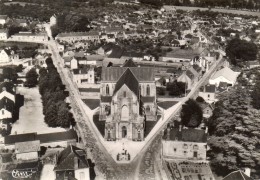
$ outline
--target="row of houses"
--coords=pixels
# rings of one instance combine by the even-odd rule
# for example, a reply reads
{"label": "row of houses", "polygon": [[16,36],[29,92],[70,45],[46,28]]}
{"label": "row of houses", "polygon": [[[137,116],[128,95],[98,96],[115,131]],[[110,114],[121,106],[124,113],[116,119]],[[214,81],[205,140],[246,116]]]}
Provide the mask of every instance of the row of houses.
{"label": "row of houses", "polygon": [[[1,129],[5,129],[7,130],[9,124],[13,122],[13,118],[15,109],[16,99],[16,89],[13,83],[6,80],[7,81],[1,82],[0,83],[0,127]],[[0,140],[1,143],[2,139],[2,137]]]}
{"label": "row of houses", "polygon": [[12,154],[8,153],[0,153],[0,162],[5,165],[1,171],[0,177],[9,179],[16,178],[29,178],[29,176],[35,178],[40,175],[42,170],[42,166],[44,166],[44,161],[40,161],[42,154],[42,147],[54,148],[56,147],[63,148],[63,150],[57,152],[48,159],[52,161],[54,166],[53,170],[55,174],[55,179],[60,180],[69,179],[73,178],[83,180],[90,180],[90,167],[89,162],[86,151],[75,146],[78,139],[77,134],[75,130],[71,129],[71,130],[63,132],[44,134],[31,133],[25,134],[10,135],[5,137],[4,142],[4,148],[7,149],[14,150]]}

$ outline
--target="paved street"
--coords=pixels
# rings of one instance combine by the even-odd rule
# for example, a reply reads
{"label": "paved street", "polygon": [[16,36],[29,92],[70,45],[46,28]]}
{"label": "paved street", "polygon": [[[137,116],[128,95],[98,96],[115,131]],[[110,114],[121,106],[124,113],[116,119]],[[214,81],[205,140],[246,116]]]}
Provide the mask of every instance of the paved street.
{"label": "paved street", "polygon": [[[147,138],[148,140],[146,144],[141,151],[135,158],[131,164],[123,165],[118,165],[109,154],[99,138],[102,138],[96,127],[93,127],[93,123],[91,123],[89,117],[93,117],[93,111],[92,111],[82,107],[81,100],[79,93],[71,79],[69,75],[69,71],[63,67],[63,59],[60,57],[56,41],[52,39],[44,44],[49,45],[49,47],[52,52],[53,63],[55,64],[63,82],[70,93],[70,100],[73,114],[75,119],[77,123],[77,128],[80,134],[83,143],[91,154],[93,160],[96,164],[98,171],[102,173],[100,176],[104,176],[104,178],[109,179],[155,179],[157,171],[154,168],[155,154],[153,153],[159,152],[160,138],[160,133],[172,119],[180,110],[182,106],[188,99],[193,97],[197,93],[199,89],[209,78],[216,69],[218,65],[222,63],[222,57],[216,62],[212,65],[208,72],[204,74],[200,81],[196,83],[190,93],[185,97],[176,105],[172,108],[165,112],[163,122],[157,124],[156,128],[153,131]],[[51,33],[48,26],[46,26],[47,32]]]}

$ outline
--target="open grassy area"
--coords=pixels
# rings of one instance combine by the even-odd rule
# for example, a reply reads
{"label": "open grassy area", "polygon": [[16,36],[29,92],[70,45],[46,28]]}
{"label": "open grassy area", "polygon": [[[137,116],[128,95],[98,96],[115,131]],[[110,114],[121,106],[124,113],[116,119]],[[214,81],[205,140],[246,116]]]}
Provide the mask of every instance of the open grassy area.
{"label": "open grassy area", "polygon": [[100,100],[98,99],[82,99],[83,102],[92,110],[96,109],[100,104]]}
{"label": "open grassy area", "polygon": [[164,109],[167,109],[173,106],[179,102],[177,101],[166,101],[162,102],[158,102],[157,105]]}
{"label": "open grassy area", "polygon": [[96,126],[103,137],[104,137],[105,129],[105,121],[99,121],[99,114],[95,114],[97,115],[93,115],[93,121]]}
{"label": "open grassy area", "polygon": [[[21,87],[17,87],[17,93],[23,96],[24,96],[24,103],[21,108],[20,106],[19,113],[19,117],[17,121],[12,125],[12,129],[11,134],[19,134],[36,132],[40,134],[65,131],[65,129],[63,128],[50,128],[44,121],[43,109],[42,104],[41,96],[39,92],[38,87],[32,88]],[[18,102],[21,103],[23,102]]]}

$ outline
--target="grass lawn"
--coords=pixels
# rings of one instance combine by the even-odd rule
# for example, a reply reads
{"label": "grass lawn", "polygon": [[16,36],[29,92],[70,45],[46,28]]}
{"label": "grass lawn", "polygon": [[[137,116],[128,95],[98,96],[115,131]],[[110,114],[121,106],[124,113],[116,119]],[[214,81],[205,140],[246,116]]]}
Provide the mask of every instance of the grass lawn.
{"label": "grass lawn", "polygon": [[157,105],[164,109],[167,109],[173,106],[179,102],[177,101],[166,101],[162,102],[158,102]]}
{"label": "grass lawn", "polygon": [[100,104],[100,100],[98,99],[82,99],[85,104],[92,110],[96,109]]}
{"label": "grass lawn", "polygon": [[93,121],[96,126],[100,132],[103,137],[104,137],[105,129],[105,121],[99,121],[99,115],[97,114],[95,115],[93,115]]}
{"label": "grass lawn", "polygon": [[17,87],[17,93],[19,93],[24,96],[24,104],[19,110],[19,117],[17,121],[12,125],[12,129],[11,134],[15,134],[15,133],[19,134],[36,132],[39,134],[43,134],[48,133],[65,131],[65,129],[63,128],[50,128],[44,121],[43,109],[42,104],[41,96],[39,93],[38,87],[32,88],[21,87]]}
{"label": "grass lawn", "polygon": [[[147,136],[154,127],[158,121],[146,121],[145,126],[145,127],[144,137],[148,137]],[[157,119],[160,119],[161,116],[158,116]]]}

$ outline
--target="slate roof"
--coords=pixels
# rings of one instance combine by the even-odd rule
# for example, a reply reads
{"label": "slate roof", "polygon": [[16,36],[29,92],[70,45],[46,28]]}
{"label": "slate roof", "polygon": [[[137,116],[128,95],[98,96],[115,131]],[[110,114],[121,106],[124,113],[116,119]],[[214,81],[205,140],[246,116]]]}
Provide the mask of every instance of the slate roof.
{"label": "slate roof", "polygon": [[124,51],[125,50],[120,47],[121,46],[114,45],[111,50],[112,50],[111,54],[108,55],[109,58],[121,58],[122,55]]}
{"label": "slate roof", "polygon": [[13,92],[14,84],[11,82],[4,82],[0,83],[0,93],[3,92],[4,89],[8,92],[12,94],[15,94],[14,90]]}
{"label": "slate roof", "polygon": [[99,33],[94,31],[90,31],[88,32],[77,32],[63,33],[58,34],[57,37],[66,37],[81,36],[98,36],[99,34]]}
{"label": "slate roof", "polygon": [[100,89],[98,88],[78,88],[79,92],[100,92]]}
{"label": "slate roof", "polygon": [[232,82],[235,82],[237,78],[237,77],[239,74],[239,72],[235,72],[229,68],[227,67],[224,68],[216,72],[216,73],[210,78],[214,80],[215,79],[222,76],[228,80]]}
{"label": "slate roof", "polygon": [[5,137],[4,138],[5,145],[9,145],[14,144],[18,142],[34,141],[36,139],[37,133],[28,133],[26,134],[21,134],[13,135],[9,135]]}
{"label": "slate roof", "polygon": [[155,98],[154,96],[142,96],[141,99],[142,102],[145,103],[150,102],[154,102]]}
{"label": "slate roof", "polygon": [[101,96],[101,102],[105,102],[110,103],[112,100],[112,96]]}
{"label": "slate roof", "polygon": [[137,67],[137,66],[133,61],[132,59],[128,59],[130,60],[126,60],[125,65],[124,63],[123,67]]}
{"label": "slate roof", "polygon": [[189,70],[188,71],[187,69],[186,74],[190,79],[193,79],[194,78],[194,74]]}
{"label": "slate roof", "polygon": [[0,99],[0,109],[5,109],[10,112],[13,112],[14,104],[14,102],[8,98],[6,97],[2,97],[4,98]]}
{"label": "slate roof", "polygon": [[[206,142],[207,140],[207,134],[204,130],[196,129],[182,129],[180,132],[178,128],[172,128],[170,131],[170,140],[175,140],[187,142]],[[164,132],[164,134],[163,139],[166,140],[167,138],[167,128]]]}
{"label": "slate roof", "polygon": [[30,141],[22,142],[15,143],[15,147],[16,153],[24,153],[31,152],[40,151],[40,141],[38,140],[34,141]]}
{"label": "slate roof", "polygon": [[198,66],[200,65],[194,64],[193,67],[194,70],[199,73],[201,71],[201,67]]}
{"label": "slate roof", "polygon": [[211,84],[204,86],[204,92],[213,93],[217,92],[216,91],[216,86],[214,85],[209,85]]}
{"label": "slate roof", "polygon": [[139,83],[138,81],[130,69],[128,68],[119,79],[116,84],[115,87],[114,93],[115,93],[124,85],[126,85],[138,98],[139,96]]}
{"label": "slate roof", "polygon": [[38,141],[39,139],[41,143],[55,142],[59,141],[70,140],[75,140],[73,139],[77,140],[78,137],[76,131],[72,129],[68,130],[70,131],[60,132],[44,134],[38,134],[36,138]]}
{"label": "slate roof", "polygon": [[[71,145],[66,148],[59,154],[57,163],[54,169],[54,171],[59,171],[72,170],[84,168],[89,168],[89,165],[86,158],[86,152],[83,150],[74,146]],[[75,163],[74,158],[77,158],[78,160],[78,168],[75,167]]]}
{"label": "slate roof", "polygon": [[239,170],[239,171],[232,172],[222,179],[225,180],[254,180],[248,176],[243,172]]}
{"label": "slate roof", "polygon": [[43,134],[31,133],[22,134],[12,135],[6,136],[4,139],[5,145],[9,145],[14,144],[19,142],[23,142],[30,141],[40,140],[40,143],[45,143],[61,141],[69,140],[73,140],[73,139],[77,140],[78,137],[76,131],[72,129],[69,130],[69,131],[53,133]]}
{"label": "slate roof", "polygon": [[[116,82],[118,81],[122,74],[126,71],[127,67],[105,67],[103,68],[102,69],[101,80],[103,81]],[[136,77],[139,82],[153,82],[154,80],[154,69],[150,67],[129,67],[129,68]]]}

